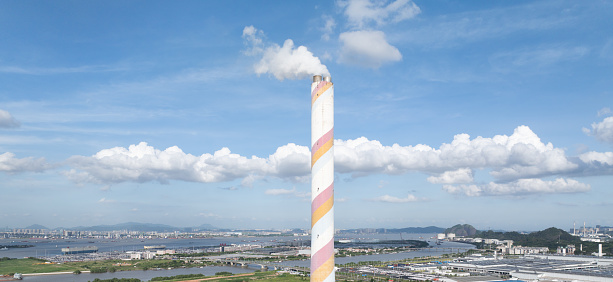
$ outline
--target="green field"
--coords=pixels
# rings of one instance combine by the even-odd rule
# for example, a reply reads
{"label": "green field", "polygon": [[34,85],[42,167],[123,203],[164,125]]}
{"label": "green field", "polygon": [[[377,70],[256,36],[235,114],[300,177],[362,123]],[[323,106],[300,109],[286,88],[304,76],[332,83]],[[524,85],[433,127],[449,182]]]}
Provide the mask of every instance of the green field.
{"label": "green field", "polygon": [[[0,259],[0,275],[6,275],[16,273],[35,273],[64,272],[85,271],[97,269],[105,269],[110,272],[119,271],[136,270],[149,269],[159,267],[175,266],[176,262],[165,260],[148,260],[129,263],[130,265],[117,266],[113,264],[126,263],[122,261],[101,261],[79,262],[73,262],[58,264],[47,264],[41,260],[28,258],[26,259]],[[303,277],[285,274],[286,275],[276,275],[276,271],[269,271],[265,272],[256,272],[246,277],[229,277],[216,279],[215,281],[246,281],[250,280],[271,281],[304,281],[309,280]],[[183,281],[180,279],[175,280],[166,280],[169,281]]]}
{"label": "green field", "polygon": [[73,271],[78,269],[85,270],[74,265],[64,264],[45,264],[43,261],[35,259],[14,259],[6,260],[2,259],[4,260],[0,260],[0,275],[5,275],[13,273],[35,273],[58,272]]}

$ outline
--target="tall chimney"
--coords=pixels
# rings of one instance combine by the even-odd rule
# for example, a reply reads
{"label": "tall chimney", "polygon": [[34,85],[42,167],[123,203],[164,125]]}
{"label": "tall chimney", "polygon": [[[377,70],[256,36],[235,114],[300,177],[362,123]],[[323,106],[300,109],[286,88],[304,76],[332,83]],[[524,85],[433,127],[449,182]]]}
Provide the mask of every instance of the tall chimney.
{"label": "tall chimney", "polygon": [[602,249],[602,244],[597,245],[599,246],[598,256],[601,257],[603,256]]}
{"label": "tall chimney", "polygon": [[333,148],[334,136],[333,132],[334,126],[334,87],[330,77],[323,77],[315,75],[311,87],[312,98],[311,133],[311,143],[312,147],[311,170],[312,175],[311,190],[312,203],[311,210],[312,227],[311,232],[311,276],[310,281],[335,281],[334,266],[334,152]]}

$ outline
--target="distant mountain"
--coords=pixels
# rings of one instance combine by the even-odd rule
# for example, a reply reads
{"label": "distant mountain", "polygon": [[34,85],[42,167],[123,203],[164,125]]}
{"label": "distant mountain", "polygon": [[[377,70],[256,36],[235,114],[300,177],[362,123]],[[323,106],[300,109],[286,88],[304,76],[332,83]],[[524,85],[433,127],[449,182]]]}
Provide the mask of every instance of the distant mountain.
{"label": "distant mountain", "polygon": [[202,225],[194,227],[194,229],[203,230],[214,230],[219,229],[209,224],[202,224]]}
{"label": "distant mountain", "polygon": [[61,229],[73,230],[78,231],[108,231],[123,230],[145,232],[172,232],[176,231],[187,232],[191,232],[194,230],[219,230],[213,226],[209,224],[203,224],[197,227],[189,227],[185,228],[172,226],[163,224],[142,223],[134,222],[128,222],[112,225],[81,226],[69,228],[56,228],[56,230]]}
{"label": "distant mountain", "polygon": [[46,227],[38,224],[34,224],[29,226],[28,226],[23,229],[50,229]]}
{"label": "distant mountain", "polygon": [[344,232],[351,233],[393,233],[391,234],[400,233],[416,233],[420,234],[431,233],[442,233],[445,229],[440,227],[432,226],[426,227],[411,227],[395,229],[377,228],[379,229],[368,228],[354,229],[350,229],[344,230]]}
{"label": "distant mountain", "polygon": [[449,233],[453,233],[457,236],[474,236],[477,232],[477,230],[472,226],[468,224],[458,224],[454,226],[443,231],[447,234]]}

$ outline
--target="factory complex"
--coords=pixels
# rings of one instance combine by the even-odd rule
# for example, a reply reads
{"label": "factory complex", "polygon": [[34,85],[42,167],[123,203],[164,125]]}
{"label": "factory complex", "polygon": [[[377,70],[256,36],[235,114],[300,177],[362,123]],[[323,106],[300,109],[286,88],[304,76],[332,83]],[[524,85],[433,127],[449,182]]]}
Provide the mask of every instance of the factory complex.
{"label": "factory complex", "polygon": [[459,259],[456,261],[447,263],[444,267],[452,270],[469,273],[472,275],[491,275],[526,281],[582,281],[609,282],[613,281],[613,258],[590,257],[550,255],[527,255],[514,259],[499,259],[496,257],[482,257],[478,256]]}

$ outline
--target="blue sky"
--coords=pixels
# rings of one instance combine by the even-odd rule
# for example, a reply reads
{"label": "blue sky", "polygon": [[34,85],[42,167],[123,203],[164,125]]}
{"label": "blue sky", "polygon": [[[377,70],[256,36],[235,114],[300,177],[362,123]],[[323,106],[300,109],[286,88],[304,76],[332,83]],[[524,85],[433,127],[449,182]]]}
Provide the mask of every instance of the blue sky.
{"label": "blue sky", "polygon": [[573,222],[613,226],[613,111],[613,3],[606,1],[348,1],[86,1],[0,1],[0,225],[14,228],[39,223],[49,227],[108,224],[132,221],[194,226],[206,223],[225,228],[310,228],[310,75],[329,71],[335,84],[336,228],[431,226],[447,227],[459,223],[470,223],[479,229],[538,230],[553,226],[569,229]]}

